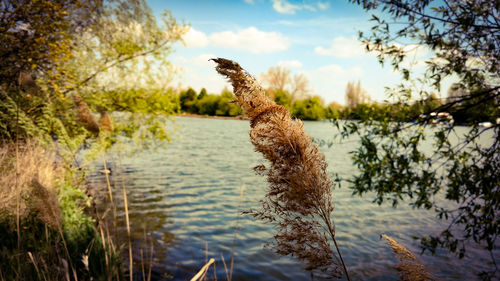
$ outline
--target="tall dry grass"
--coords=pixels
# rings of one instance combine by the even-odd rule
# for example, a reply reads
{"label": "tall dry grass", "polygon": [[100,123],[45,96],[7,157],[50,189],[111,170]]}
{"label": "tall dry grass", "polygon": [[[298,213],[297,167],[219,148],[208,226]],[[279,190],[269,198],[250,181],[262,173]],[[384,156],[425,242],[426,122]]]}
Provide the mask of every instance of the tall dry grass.
{"label": "tall dry grass", "polygon": [[78,185],[75,175],[66,167],[59,167],[54,163],[55,153],[49,149],[37,145],[35,141],[28,141],[0,144],[0,249],[0,280],[87,280],[92,277],[111,281],[116,274],[116,280],[121,280],[119,262],[117,253],[108,237],[98,236],[92,219],[84,214],[82,200],[88,199]]}
{"label": "tall dry grass", "polygon": [[61,211],[58,204],[57,195],[54,185],[55,180],[58,176],[58,172],[53,163],[54,153],[38,146],[34,143],[29,141],[17,145],[18,152],[16,157],[16,145],[12,143],[5,143],[0,145],[0,186],[0,215],[4,218],[11,216],[17,213],[21,218],[25,218],[30,214],[36,214],[37,218],[52,228],[57,229],[61,228]]}
{"label": "tall dry grass", "polygon": [[[270,245],[278,254],[294,256],[305,263],[307,269],[331,277],[342,277],[341,268],[345,273],[348,280],[349,276],[335,237],[335,227],[332,216],[334,208],[331,191],[333,184],[327,173],[327,164],[324,156],[312,142],[311,138],[304,132],[303,123],[299,120],[293,120],[286,108],[276,104],[266,95],[264,90],[255,78],[244,70],[238,63],[222,58],[212,59],[217,65],[215,70],[230,80],[234,89],[235,101],[244,111],[249,118],[251,127],[250,134],[251,141],[257,151],[261,153],[269,162],[268,167],[261,165],[254,168],[259,175],[267,176],[269,187],[260,209],[256,210],[250,210],[248,213],[261,220],[272,223],[277,226],[278,232],[274,237],[274,242]],[[332,250],[330,242],[334,243],[337,254]]]}

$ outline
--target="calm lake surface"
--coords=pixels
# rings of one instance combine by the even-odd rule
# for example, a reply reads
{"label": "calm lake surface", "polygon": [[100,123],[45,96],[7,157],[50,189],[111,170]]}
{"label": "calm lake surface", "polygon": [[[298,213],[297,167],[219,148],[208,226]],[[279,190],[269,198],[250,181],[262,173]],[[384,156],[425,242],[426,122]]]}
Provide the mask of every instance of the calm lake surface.
{"label": "calm lake surface", "polygon": [[[190,280],[206,262],[207,257],[216,259],[216,280],[227,280],[222,257],[229,268],[231,257],[235,256],[232,280],[311,280],[310,274],[302,269],[302,265],[292,258],[282,257],[263,247],[265,243],[270,241],[276,231],[271,227],[239,212],[257,207],[267,188],[265,178],[255,175],[252,168],[259,164],[267,164],[260,154],[255,152],[249,140],[249,121],[178,117],[171,125],[175,130],[173,140],[166,148],[119,157],[115,154],[107,155],[107,165],[113,169],[110,179],[114,200],[120,205],[116,208],[118,239],[126,246],[126,234],[122,190],[122,175],[127,192],[134,260],[134,274],[137,279],[142,279],[142,265],[147,276],[149,268],[149,261],[153,259],[152,280]],[[489,253],[474,245],[470,246],[465,258],[461,260],[440,250],[434,257],[428,254],[419,255],[418,241],[412,240],[411,235],[437,234],[448,225],[435,218],[433,212],[416,210],[401,204],[396,210],[389,204],[379,206],[372,203],[373,197],[368,194],[361,198],[351,196],[352,191],[346,186],[333,191],[335,206],[334,216],[338,242],[347,266],[353,280],[400,280],[394,267],[398,261],[385,241],[380,239],[380,234],[387,234],[416,254],[420,260],[438,280],[477,280],[476,273],[482,270],[491,269]],[[326,156],[330,172],[348,176],[357,171],[351,164],[349,153],[359,144],[354,140],[335,144],[331,147],[322,146],[321,150]],[[89,178],[91,186],[97,190],[98,208],[102,214],[109,207],[104,199],[107,195],[106,180],[103,174],[96,171],[104,168],[99,160]],[[305,122],[305,129],[312,137],[331,141],[337,132],[329,122]],[[212,279],[214,274],[212,266],[207,275]],[[498,250],[494,253],[498,259],[500,255]],[[119,173],[121,161],[123,173]]]}

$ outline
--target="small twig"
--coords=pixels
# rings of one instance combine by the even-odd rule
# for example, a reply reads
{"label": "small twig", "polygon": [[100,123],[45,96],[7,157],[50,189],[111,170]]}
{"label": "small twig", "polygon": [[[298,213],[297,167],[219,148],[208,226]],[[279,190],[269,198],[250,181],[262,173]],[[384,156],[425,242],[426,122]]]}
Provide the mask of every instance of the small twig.
{"label": "small twig", "polygon": [[231,280],[229,274],[225,260],[223,255],[221,253],[221,258],[223,263],[226,275],[226,280],[229,281]]}

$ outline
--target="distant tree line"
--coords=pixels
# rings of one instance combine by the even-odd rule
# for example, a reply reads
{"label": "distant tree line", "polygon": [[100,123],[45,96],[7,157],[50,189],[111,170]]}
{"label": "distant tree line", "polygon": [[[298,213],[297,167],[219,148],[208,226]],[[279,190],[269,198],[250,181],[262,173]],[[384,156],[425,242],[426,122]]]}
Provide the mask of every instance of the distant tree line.
{"label": "distant tree line", "polygon": [[[440,112],[433,113],[433,109],[439,108],[452,116],[456,124],[476,124],[482,122],[496,123],[496,118],[500,113],[498,106],[493,103],[479,107],[475,106],[480,98],[461,100],[462,96],[474,95],[473,90],[466,90],[458,84],[453,84],[448,91],[446,98],[441,98],[436,94],[431,92],[426,98],[417,100],[406,100],[405,102],[379,103],[372,101],[369,94],[362,86],[360,81],[349,81],[346,86],[345,93],[345,107],[335,102],[326,105],[320,97],[312,94],[308,79],[302,72],[292,76],[291,70],[281,65],[270,68],[260,77],[267,94],[278,104],[287,108],[293,117],[305,120],[340,119],[349,120],[368,120],[381,121],[388,120],[406,122],[410,122],[418,118],[431,119]],[[235,96],[225,88],[220,95],[214,94],[208,94],[204,88],[198,93],[190,88],[179,93],[180,108],[182,112],[204,115],[219,116],[236,116],[242,114],[241,110],[231,102]],[[444,104],[452,104],[444,108]]]}
{"label": "distant tree line", "polygon": [[241,109],[231,102],[234,98],[233,92],[225,89],[220,95],[214,94],[208,94],[205,88],[202,88],[198,95],[194,89],[190,88],[179,93],[179,101],[181,110],[186,113],[214,116],[237,116],[242,114]]}
{"label": "distant tree line", "polygon": [[[436,93],[431,93],[426,99],[404,103],[381,103],[373,102],[366,90],[362,88],[361,82],[348,82],[345,91],[345,107],[335,102],[325,105],[322,99],[318,96],[305,95],[304,87],[300,90],[287,89],[278,85],[285,85],[276,79],[274,85],[266,89],[266,93],[278,104],[287,108],[293,117],[304,120],[340,119],[349,120],[372,120],[377,121],[390,120],[408,122],[420,117],[430,119],[433,109],[440,108],[445,104],[453,101],[462,95],[469,94],[455,84],[450,87],[447,98],[439,98]],[[231,91],[224,89],[221,94],[208,94],[204,87],[198,94],[192,87],[180,92],[178,97],[179,105],[179,112],[213,116],[237,116],[242,114],[241,109],[232,103],[234,96]],[[478,101],[471,99],[465,101],[457,102],[452,106],[445,108],[446,112],[450,114],[456,124],[476,124],[482,122],[496,123],[496,118],[500,113],[499,107],[492,103],[478,107],[471,106]],[[276,76],[283,75],[283,69],[276,68]]]}

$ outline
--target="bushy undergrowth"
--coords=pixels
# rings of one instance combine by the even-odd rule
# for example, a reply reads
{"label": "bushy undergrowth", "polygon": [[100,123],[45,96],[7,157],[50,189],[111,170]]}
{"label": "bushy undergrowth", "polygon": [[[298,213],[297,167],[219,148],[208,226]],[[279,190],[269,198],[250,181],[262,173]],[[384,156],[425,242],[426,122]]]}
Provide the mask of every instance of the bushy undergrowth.
{"label": "bushy undergrowth", "polygon": [[96,228],[94,220],[86,212],[90,206],[90,199],[81,188],[75,172],[65,167],[56,168],[57,164],[52,162],[54,154],[46,151],[33,143],[16,144],[4,144],[0,146],[0,170],[2,171],[0,195],[0,231],[2,239],[0,239],[0,280],[109,280],[120,277],[120,256],[108,247],[108,241],[103,241]]}

